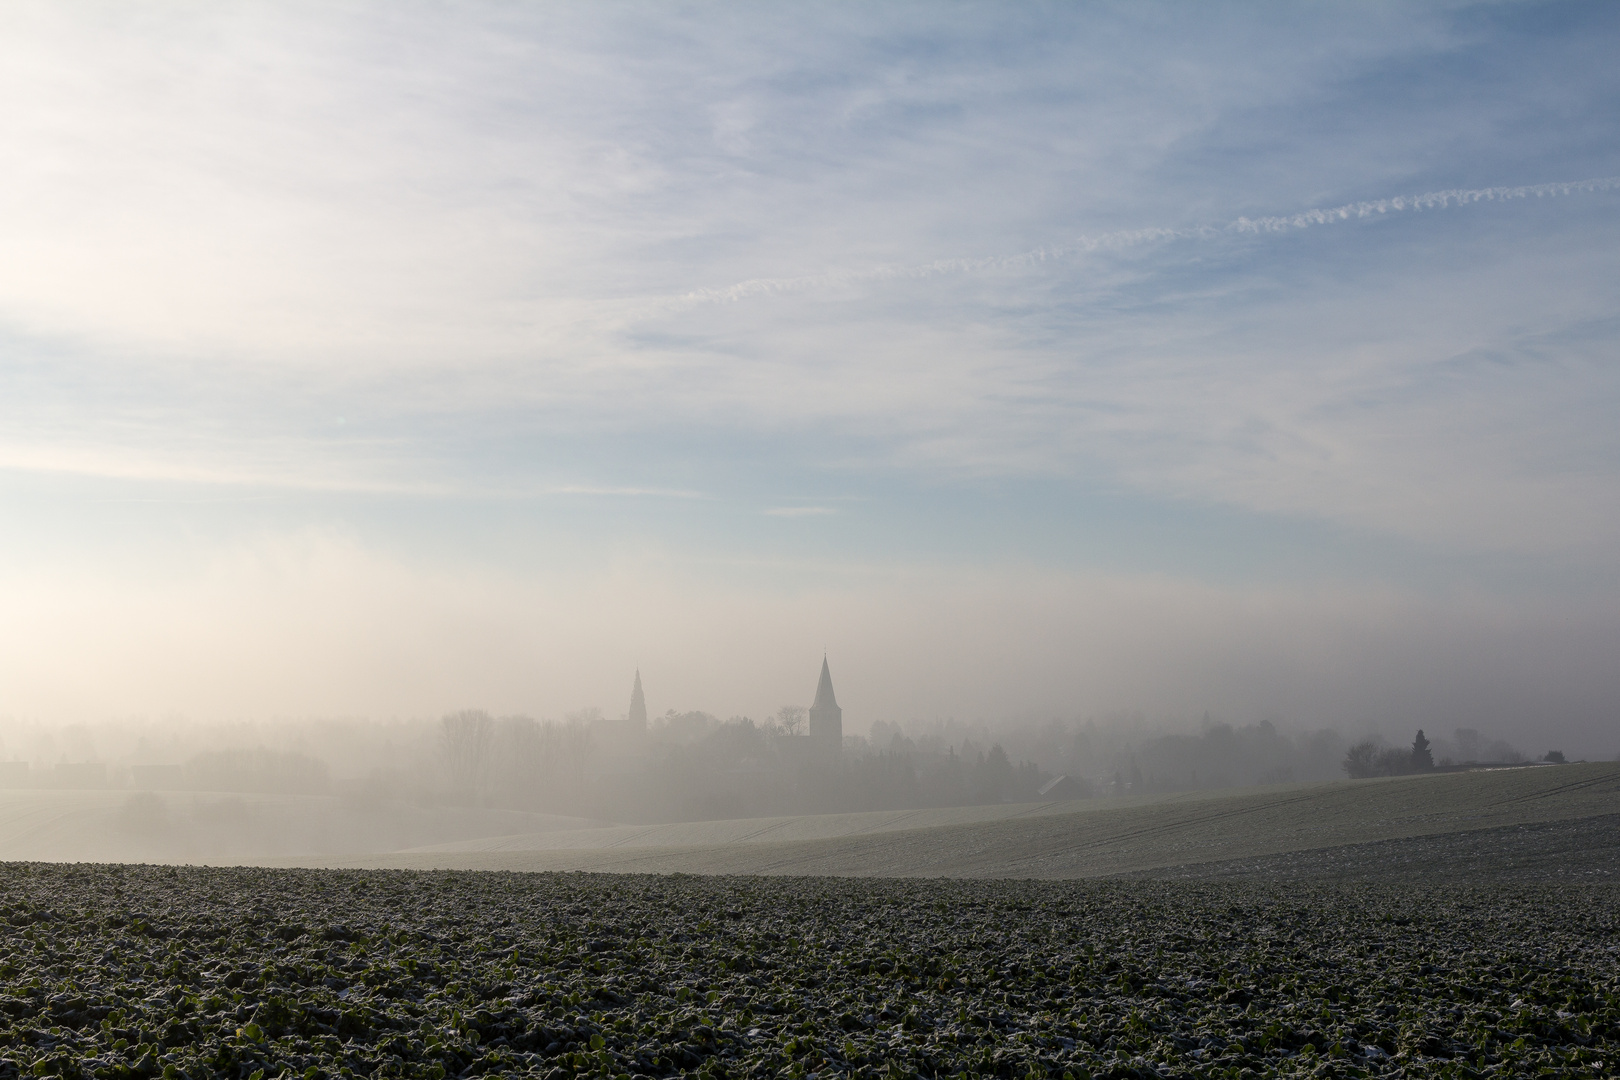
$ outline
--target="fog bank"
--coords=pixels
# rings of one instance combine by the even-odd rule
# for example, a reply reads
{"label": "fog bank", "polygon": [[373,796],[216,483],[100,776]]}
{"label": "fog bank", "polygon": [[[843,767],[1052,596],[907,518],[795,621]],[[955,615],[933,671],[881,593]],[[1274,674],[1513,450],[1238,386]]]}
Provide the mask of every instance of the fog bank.
{"label": "fog bank", "polygon": [[217,552],[189,571],[150,581],[64,572],[10,576],[0,623],[0,717],[52,726],[180,716],[202,724],[267,722],[316,716],[432,721],[459,708],[556,719],[583,708],[620,709],[638,665],[647,679],[649,710],[767,717],[784,703],[807,701],[822,650],[832,658],[852,731],[878,722],[903,724],[1141,715],[1169,723],[1194,723],[1205,715],[1409,739],[1413,729],[1477,728],[1530,746],[1548,742],[1580,756],[1609,757],[1618,751],[1620,615],[1601,596],[1553,601],[1346,587],[1211,585],[1159,577],[940,567],[807,568],[739,586],[667,558],[609,559],[610,565],[557,576],[433,568],[331,535],[309,534]]}

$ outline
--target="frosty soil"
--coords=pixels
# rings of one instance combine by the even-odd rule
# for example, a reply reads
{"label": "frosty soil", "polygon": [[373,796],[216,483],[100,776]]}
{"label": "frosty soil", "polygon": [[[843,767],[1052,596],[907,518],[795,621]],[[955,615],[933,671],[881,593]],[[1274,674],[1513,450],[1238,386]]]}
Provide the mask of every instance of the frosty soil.
{"label": "frosty soil", "polygon": [[1611,1074],[1620,1048],[1620,973],[1614,888],[1607,886],[1360,886],[1347,884],[939,882],[10,865],[0,866],[0,1076],[295,1076],[541,1074],[768,1076],[890,1075],[1119,1076]]}

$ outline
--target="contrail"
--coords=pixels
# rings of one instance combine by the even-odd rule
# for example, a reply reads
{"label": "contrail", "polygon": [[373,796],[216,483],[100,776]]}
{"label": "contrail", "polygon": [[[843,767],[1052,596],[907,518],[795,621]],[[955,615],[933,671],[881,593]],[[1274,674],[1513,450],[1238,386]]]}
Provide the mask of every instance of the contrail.
{"label": "contrail", "polygon": [[1512,187],[1497,187],[1477,189],[1450,189],[1417,195],[1354,203],[1327,209],[1312,209],[1291,215],[1253,219],[1239,218],[1225,227],[1225,232],[1279,232],[1397,212],[1441,209],[1481,202],[1528,198],[1541,198],[1611,190],[1620,187],[1620,176],[1576,181]]}
{"label": "contrail", "polygon": [[918,264],[885,264],[858,270],[838,270],[796,277],[750,279],[725,287],[694,290],[679,297],[678,302],[691,304],[741,301],[751,297],[782,294],[877,281],[924,278],[1021,269],[1102,250],[1114,250],[1180,240],[1213,239],[1229,235],[1278,233],[1389,214],[1461,207],[1481,202],[1564,196],[1620,189],[1620,176],[1522,186],[1443,190],[1307,210],[1293,214],[1255,218],[1240,217],[1222,226],[1204,226],[1187,229],[1151,228],[1117,231],[1094,236],[1083,236],[1066,244],[1040,248],[1013,255],[939,260]]}

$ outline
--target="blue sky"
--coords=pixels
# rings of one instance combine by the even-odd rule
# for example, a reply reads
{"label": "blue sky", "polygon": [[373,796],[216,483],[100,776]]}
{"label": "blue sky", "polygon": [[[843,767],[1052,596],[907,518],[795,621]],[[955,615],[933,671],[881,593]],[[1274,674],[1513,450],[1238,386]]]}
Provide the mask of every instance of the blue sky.
{"label": "blue sky", "polygon": [[1620,532],[1620,138],[1620,14],[1609,4],[1438,5],[413,5],[13,5],[0,19],[0,222],[0,553],[13,603],[0,620],[0,711],[29,716],[427,714],[472,703],[551,716],[587,703],[615,709],[641,663],[652,706],[760,713],[808,694],[824,646],[855,718],[1215,713],[1401,731],[1418,724],[1561,732],[1587,752],[1614,752]]}

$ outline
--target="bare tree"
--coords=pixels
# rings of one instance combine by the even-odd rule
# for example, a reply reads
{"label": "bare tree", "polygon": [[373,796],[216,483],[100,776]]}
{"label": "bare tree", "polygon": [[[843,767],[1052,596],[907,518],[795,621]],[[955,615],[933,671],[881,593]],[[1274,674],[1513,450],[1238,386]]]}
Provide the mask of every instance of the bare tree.
{"label": "bare tree", "polygon": [[528,717],[514,716],[496,721],[493,745],[494,786],[502,802],[526,807],[536,805],[556,766],[556,755],[550,752],[545,726]]}
{"label": "bare tree", "polygon": [[807,718],[807,710],[804,706],[790,705],[784,705],[776,712],[775,723],[779,730],[785,735],[794,736],[800,734]]}
{"label": "bare tree", "polygon": [[1344,770],[1350,778],[1367,778],[1377,775],[1377,760],[1378,746],[1373,740],[1365,740],[1351,747],[1347,753],[1343,765]]}
{"label": "bare tree", "polygon": [[562,760],[571,773],[577,777],[594,749],[594,736],[590,724],[576,719],[562,726],[560,730],[560,748]]}
{"label": "bare tree", "polygon": [[476,796],[484,786],[488,778],[495,723],[486,711],[479,710],[465,710],[442,717],[440,741],[446,767],[450,774],[453,789],[462,796]]}
{"label": "bare tree", "polygon": [[600,723],[603,718],[602,710],[595,706],[589,706],[573,712],[566,714],[564,719],[569,725],[589,727]]}

